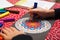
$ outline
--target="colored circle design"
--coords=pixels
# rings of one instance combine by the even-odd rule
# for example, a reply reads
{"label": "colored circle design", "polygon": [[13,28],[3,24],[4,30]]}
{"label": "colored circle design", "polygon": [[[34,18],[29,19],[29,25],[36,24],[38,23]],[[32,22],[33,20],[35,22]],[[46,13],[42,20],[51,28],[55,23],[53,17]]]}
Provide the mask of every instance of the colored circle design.
{"label": "colored circle design", "polygon": [[48,22],[50,21],[42,20],[39,22],[40,24],[41,25],[35,28],[33,27],[29,28],[29,26],[27,26],[25,21],[30,19],[28,18],[28,16],[27,18],[23,18],[18,20],[15,24],[15,26],[18,30],[22,30],[26,33],[41,33],[46,31],[50,29],[51,28],[51,24]]}
{"label": "colored circle design", "polygon": [[32,28],[36,29],[36,28],[40,27],[40,22],[28,22],[30,21],[26,22],[23,21],[21,25],[22,26],[26,28],[27,27],[28,28]]}

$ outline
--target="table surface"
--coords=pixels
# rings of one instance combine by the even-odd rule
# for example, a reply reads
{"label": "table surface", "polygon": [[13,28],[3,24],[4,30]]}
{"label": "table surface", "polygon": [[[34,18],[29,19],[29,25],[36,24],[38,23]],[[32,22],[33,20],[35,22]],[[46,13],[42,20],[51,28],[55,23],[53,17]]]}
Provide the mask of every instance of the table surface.
{"label": "table surface", "polygon": [[[45,40],[45,37],[49,31],[49,30],[43,33],[37,34],[27,34],[30,35],[33,37],[33,40]],[[56,8],[60,8],[60,3],[57,3],[51,8],[55,9]],[[49,20],[49,21],[53,26],[54,21],[55,20]],[[7,0],[14,4],[14,2],[15,4],[17,0],[16,1],[14,0],[15,1]],[[29,15],[27,14],[25,15],[21,18],[25,17],[29,17]],[[17,20],[20,18],[18,17],[17,19],[15,18]],[[14,26],[16,25],[11,25]],[[21,12],[21,11],[20,10],[20,12]],[[24,13],[25,13],[25,12],[24,11]],[[14,13],[14,15],[15,15],[15,14]],[[16,17],[17,17],[17,16],[16,15]]]}

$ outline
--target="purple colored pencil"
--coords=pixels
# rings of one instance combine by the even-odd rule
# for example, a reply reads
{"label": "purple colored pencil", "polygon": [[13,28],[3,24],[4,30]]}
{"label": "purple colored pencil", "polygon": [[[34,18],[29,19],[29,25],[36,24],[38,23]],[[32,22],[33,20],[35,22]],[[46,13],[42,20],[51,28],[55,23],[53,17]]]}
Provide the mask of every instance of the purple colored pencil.
{"label": "purple colored pencil", "polygon": [[7,18],[2,20],[5,22],[11,22],[16,20],[13,18]]}
{"label": "purple colored pencil", "polygon": [[1,24],[5,23],[3,22],[5,21],[0,21]]}
{"label": "purple colored pencil", "polygon": [[4,21],[0,21],[0,29],[3,25]]}

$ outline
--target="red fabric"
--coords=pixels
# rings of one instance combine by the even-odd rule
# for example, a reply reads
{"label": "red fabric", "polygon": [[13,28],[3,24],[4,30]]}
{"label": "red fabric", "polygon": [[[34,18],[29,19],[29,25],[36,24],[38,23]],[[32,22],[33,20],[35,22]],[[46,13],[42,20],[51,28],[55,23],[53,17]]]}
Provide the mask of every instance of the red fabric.
{"label": "red fabric", "polygon": [[60,3],[56,3],[52,8],[53,9],[60,8]]}
{"label": "red fabric", "polygon": [[45,40],[60,40],[60,20],[56,20],[49,32]]}
{"label": "red fabric", "polygon": [[20,0],[6,0],[9,2],[13,4],[14,4]]}
{"label": "red fabric", "polygon": [[[20,8],[16,7],[12,7],[8,9],[11,10],[17,10],[21,12],[18,14],[9,13],[11,14],[1,19],[8,18],[15,18],[15,22],[5,22],[3,26],[4,27],[10,27],[19,19],[24,15],[26,14],[27,10],[25,9]],[[49,32],[46,38],[46,40],[50,40],[48,39],[51,38],[51,40],[55,40],[56,39],[53,39],[57,37],[56,34],[60,35],[58,34],[60,33],[59,30],[60,27],[56,26],[56,23],[58,22],[56,22],[51,29],[52,31]],[[53,8],[60,8],[60,4],[58,3],[57,3],[51,8],[55,9]],[[14,4],[19,1],[17,0],[7,0],[13,4]],[[56,31],[55,30],[57,31],[58,29],[58,31],[59,33],[54,32]],[[59,37],[60,37],[60,36],[57,36]],[[51,32],[51,33],[50,34],[50,32]],[[52,34],[52,32],[53,32],[53,33]],[[59,38],[59,39],[60,39],[60,38]]]}
{"label": "red fabric", "polygon": [[[45,39],[46,40],[60,40],[60,20],[56,20],[53,25],[49,32],[48,33]],[[56,3],[52,8],[53,9],[60,8],[60,3]]]}

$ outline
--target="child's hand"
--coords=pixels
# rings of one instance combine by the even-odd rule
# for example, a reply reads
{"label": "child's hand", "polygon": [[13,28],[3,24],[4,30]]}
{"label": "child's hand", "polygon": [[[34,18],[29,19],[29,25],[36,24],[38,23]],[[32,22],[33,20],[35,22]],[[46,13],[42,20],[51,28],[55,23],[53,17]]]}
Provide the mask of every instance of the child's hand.
{"label": "child's hand", "polygon": [[11,28],[6,28],[2,29],[3,33],[0,33],[0,35],[2,35],[4,39],[5,40],[12,40],[13,37],[17,35],[23,34],[25,33],[21,30],[22,31],[19,31],[13,27],[9,27]]}

